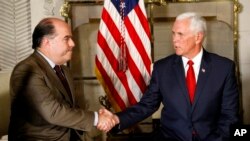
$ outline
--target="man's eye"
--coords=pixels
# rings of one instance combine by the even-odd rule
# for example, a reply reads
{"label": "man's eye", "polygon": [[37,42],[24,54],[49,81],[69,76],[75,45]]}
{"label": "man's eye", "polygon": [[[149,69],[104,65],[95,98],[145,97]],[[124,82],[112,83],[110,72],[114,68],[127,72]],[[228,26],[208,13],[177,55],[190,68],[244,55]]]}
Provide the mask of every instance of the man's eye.
{"label": "man's eye", "polygon": [[70,37],[65,37],[64,39],[65,41],[69,41]]}
{"label": "man's eye", "polygon": [[183,33],[178,33],[179,36],[183,36]]}

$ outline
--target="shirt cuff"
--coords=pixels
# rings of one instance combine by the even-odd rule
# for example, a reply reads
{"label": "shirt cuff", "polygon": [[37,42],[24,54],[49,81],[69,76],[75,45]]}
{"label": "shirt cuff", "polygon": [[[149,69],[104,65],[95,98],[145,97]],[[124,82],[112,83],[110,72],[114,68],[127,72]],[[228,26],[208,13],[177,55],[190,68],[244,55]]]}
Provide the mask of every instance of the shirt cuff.
{"label": "shirt cuff", "polygon": [[97,126],[98,120],[98,113],[96,112],[94,112],[94,126]]}

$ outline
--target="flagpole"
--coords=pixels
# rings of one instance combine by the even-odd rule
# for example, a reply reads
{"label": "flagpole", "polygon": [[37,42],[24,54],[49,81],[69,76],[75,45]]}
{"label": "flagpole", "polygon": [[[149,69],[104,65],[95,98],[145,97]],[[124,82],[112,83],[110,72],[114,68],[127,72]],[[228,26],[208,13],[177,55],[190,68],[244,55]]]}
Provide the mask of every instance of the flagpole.
{"label": "flagpole", "polygon": [[151,54],[152,62],[154,62],[154,28],[153,30],[154,26],[154,17],[153,13],[154,5],[153,1],[149,0],[147,3],[149,4],[149,16],[150,14],[149,19],[150,26],[151,36]]}
{"label": "flagpole", "polygon": [[243,122],[243,113],[242,96],[242,83],[240,71],[239,54],[238,39],[239,41],[239,33],[238,29],[239,27],[238,20],[238,16],[242,9],[242,5],[240,4],[238,0],[235,0],[233,1],[234,5],[234,11],[233,15],[234,19],[233,23],[234,41],[234,59],[236,63],[236,72],[238,84],[240,96],[240,110],[239,112],[241,117],[240,117]]}

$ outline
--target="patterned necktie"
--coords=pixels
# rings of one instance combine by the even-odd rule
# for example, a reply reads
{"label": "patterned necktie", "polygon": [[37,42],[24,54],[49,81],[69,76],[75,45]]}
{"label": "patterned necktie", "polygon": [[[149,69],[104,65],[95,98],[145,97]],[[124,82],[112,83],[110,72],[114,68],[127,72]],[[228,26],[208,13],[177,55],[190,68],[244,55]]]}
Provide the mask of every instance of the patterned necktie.
{"label": "patterned necktie", "polygon": [[194,74],[193,64],[194,64],[190,59],[187,64],[189,65],[189,67],[187,71],[186,81],[188,90],[191,103],[193,103],[194,97],[196,87],[195,72]]}
{"label": "patterned necktie", "polygon": [[66,79],[62,70],[60,66],[56,65],[54,68],[54,70],[55,70],[57,75],[61,81],[64,87],[65,88],[70,99],[72,102],[72,98],[70,88]]}

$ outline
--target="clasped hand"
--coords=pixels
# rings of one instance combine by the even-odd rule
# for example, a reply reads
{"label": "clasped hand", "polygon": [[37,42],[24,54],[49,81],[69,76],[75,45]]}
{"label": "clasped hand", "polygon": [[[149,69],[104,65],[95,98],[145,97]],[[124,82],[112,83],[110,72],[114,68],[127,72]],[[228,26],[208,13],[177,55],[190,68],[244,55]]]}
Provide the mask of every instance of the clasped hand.
{"label": "clasped hand", "polygon": [[107,132],[113,128],[113,127],[119,123],[119,118],[117,116],[106,109],[105,108],[101,108],[98,113],[98,118],[97,129],[98,129],[102,131]]}

